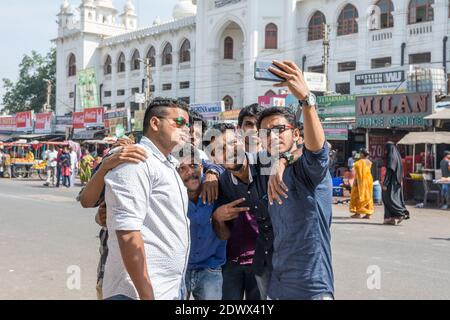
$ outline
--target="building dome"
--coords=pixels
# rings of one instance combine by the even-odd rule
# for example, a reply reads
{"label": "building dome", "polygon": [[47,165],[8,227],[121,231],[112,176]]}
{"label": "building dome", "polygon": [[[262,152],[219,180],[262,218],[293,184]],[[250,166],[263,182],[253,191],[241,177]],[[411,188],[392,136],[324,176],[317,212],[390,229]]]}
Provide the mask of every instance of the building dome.
{"label": "building dome", "polygon": [[153,26],[156,26],[161,24],[162,22],[160,17],[159,16],[157,17],[156,18],[153,22]]}
{"label": "building dome", "polygon": [[68,0],[64,0],[64,1],[60,8],[61,10],[61,12],[65,12],[66,11],[70,8],[70,4],[69,4]]}
{"label": "building dome", "polygon": [[131,11],[135,11],[135,7],[132,2],[131,0],[128,0],[125,6],[125,10],[128,11],[126,10]]}
{"label": "building dome", "polygon": [[178,1],[173,10],[173,14],[172,15],[174,19],[181,19],[187,17],[196,15],[197,9],[197,8],[192,2],[192,0],[178,0]]}

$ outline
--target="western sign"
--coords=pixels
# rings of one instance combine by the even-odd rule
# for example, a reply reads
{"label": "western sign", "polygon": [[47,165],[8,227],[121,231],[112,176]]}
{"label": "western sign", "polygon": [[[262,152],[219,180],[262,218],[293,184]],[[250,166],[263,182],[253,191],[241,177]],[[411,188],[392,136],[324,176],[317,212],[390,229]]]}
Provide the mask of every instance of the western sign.
{"label": "western sign", "polygon": [[410,94],[384,95],[370,96],[360,96],[356,98],[356,105],[357,127],[368,128],[403,128],[424,127],[429,123],[423,118],[432,113],[432,93],[412,93]]}
{"label": "western sign", "polygon": [[354,94],[369,94],[392,93],[392,94],[405,92],[407,88],[406,77],[406,69],[402,67],[400,68],[386,68],[367,71],[357,71],[351,73],[351,92]]}

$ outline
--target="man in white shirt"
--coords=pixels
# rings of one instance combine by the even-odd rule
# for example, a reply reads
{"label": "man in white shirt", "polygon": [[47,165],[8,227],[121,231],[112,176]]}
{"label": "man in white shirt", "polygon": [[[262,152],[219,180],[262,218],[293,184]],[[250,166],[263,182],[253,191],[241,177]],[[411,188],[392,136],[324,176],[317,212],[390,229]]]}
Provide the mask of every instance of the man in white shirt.
{"label": "man in white shirt", "polygon": [[44,152],[43,160],[47,160],[47,178],[46,182],[43,186],[49,186],[51,182],[54,187],[56,183],[57,173],[57,161],[58,153],[53,145],[51,145],[49,149]]}
{"label": "man in white shirt", "polygon": [[75,180],[77,172],[78,166],[78,156],[74,149],[71,146],[70,151],[71,170],[70,182],[70,186],[73,187],[75,184]]}
{"label": "man in white shirt", "polygon": [[157,98],[148,106],[144,119],[144,136],[139,145],[150,155],[146,160],[137,164],[124,164],[110,171],[105,177],[107,213],[107,227],[110,232],[108,242],[109,253],[105,268],[103,287],[103,297],[110,300],[138,299],[145,300],[175,300],[184,298],[185,294],[184,278],[188,262],[190,243],[189,221],[187,216],[188,204],[187,191],[176,169],[176,161],[170,154],[177,144],[189,142],[189,128],[188,105],[175,100]]}

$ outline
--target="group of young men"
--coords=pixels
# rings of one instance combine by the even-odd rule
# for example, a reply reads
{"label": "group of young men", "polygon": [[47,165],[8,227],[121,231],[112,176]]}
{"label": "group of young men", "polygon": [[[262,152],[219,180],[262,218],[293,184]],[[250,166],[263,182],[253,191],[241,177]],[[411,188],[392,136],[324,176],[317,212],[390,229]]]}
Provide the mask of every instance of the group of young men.
{"label": "group of young men", "polygon": [[328,163],[329,152],[323,129],[317,114],[314,95],[310,92],[299,68],[291,61],[273,62],[279,69],[270,70],[287,81],[275,86],[288,87],[301,103],[304,121],[301,129],[295,114],[288,108],[261,108],[257,105],[248,106],[241,111],[236,129],[232,124],[220,123],[208,129],[201,116],[192,111],[182,102],[169,99],[154,99],[147,108],[144,121],[144,136],[137,146],[123,139],[100,164],[92,179],[80,194],[79,199],[83,207],[101,206],[95,220],[102,226],[102,256],[99,266],[98,288],[99,298],[112,300],[145,299],[183,300],[192,297],[198,300],[220,300],[301,299],[322,300],[335,299],[330,240],[330,228],[332,216],[332,186]]}

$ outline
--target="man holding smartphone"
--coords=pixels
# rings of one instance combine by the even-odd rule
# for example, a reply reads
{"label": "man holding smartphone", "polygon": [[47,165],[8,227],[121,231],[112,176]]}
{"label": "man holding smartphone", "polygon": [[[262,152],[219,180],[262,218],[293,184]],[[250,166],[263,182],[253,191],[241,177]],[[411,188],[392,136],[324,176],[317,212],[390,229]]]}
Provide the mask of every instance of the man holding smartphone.
{"label": "man holding smartphone", "polygon": [[302,156],[297,160],[291,155],[296,149],[300,133],[293,112],[286,108],[270,108],[263,111],[258,119],[258,128],[261,132],[266,133],[267,139],[263,139],[263,147],[274,157],[278,156],[281,161],[288,164],[283,177],[286,195],[283,202],[271,203],[269,210],[274,232],[273,268],[267,297],[276,300],[329,300],[334,299],[334,284],[332,264],[330,227],[332,218],[332,185],[328,165],[329,150],[324,131],[317,113],[315,97],[310,91],[300,69],[291,61],[273,61],[274,67],[269,68],[270,72],[286,80],[274,86],[279,87],[287,87],[298,98],[303,110],[304,122],[304,142]]}

